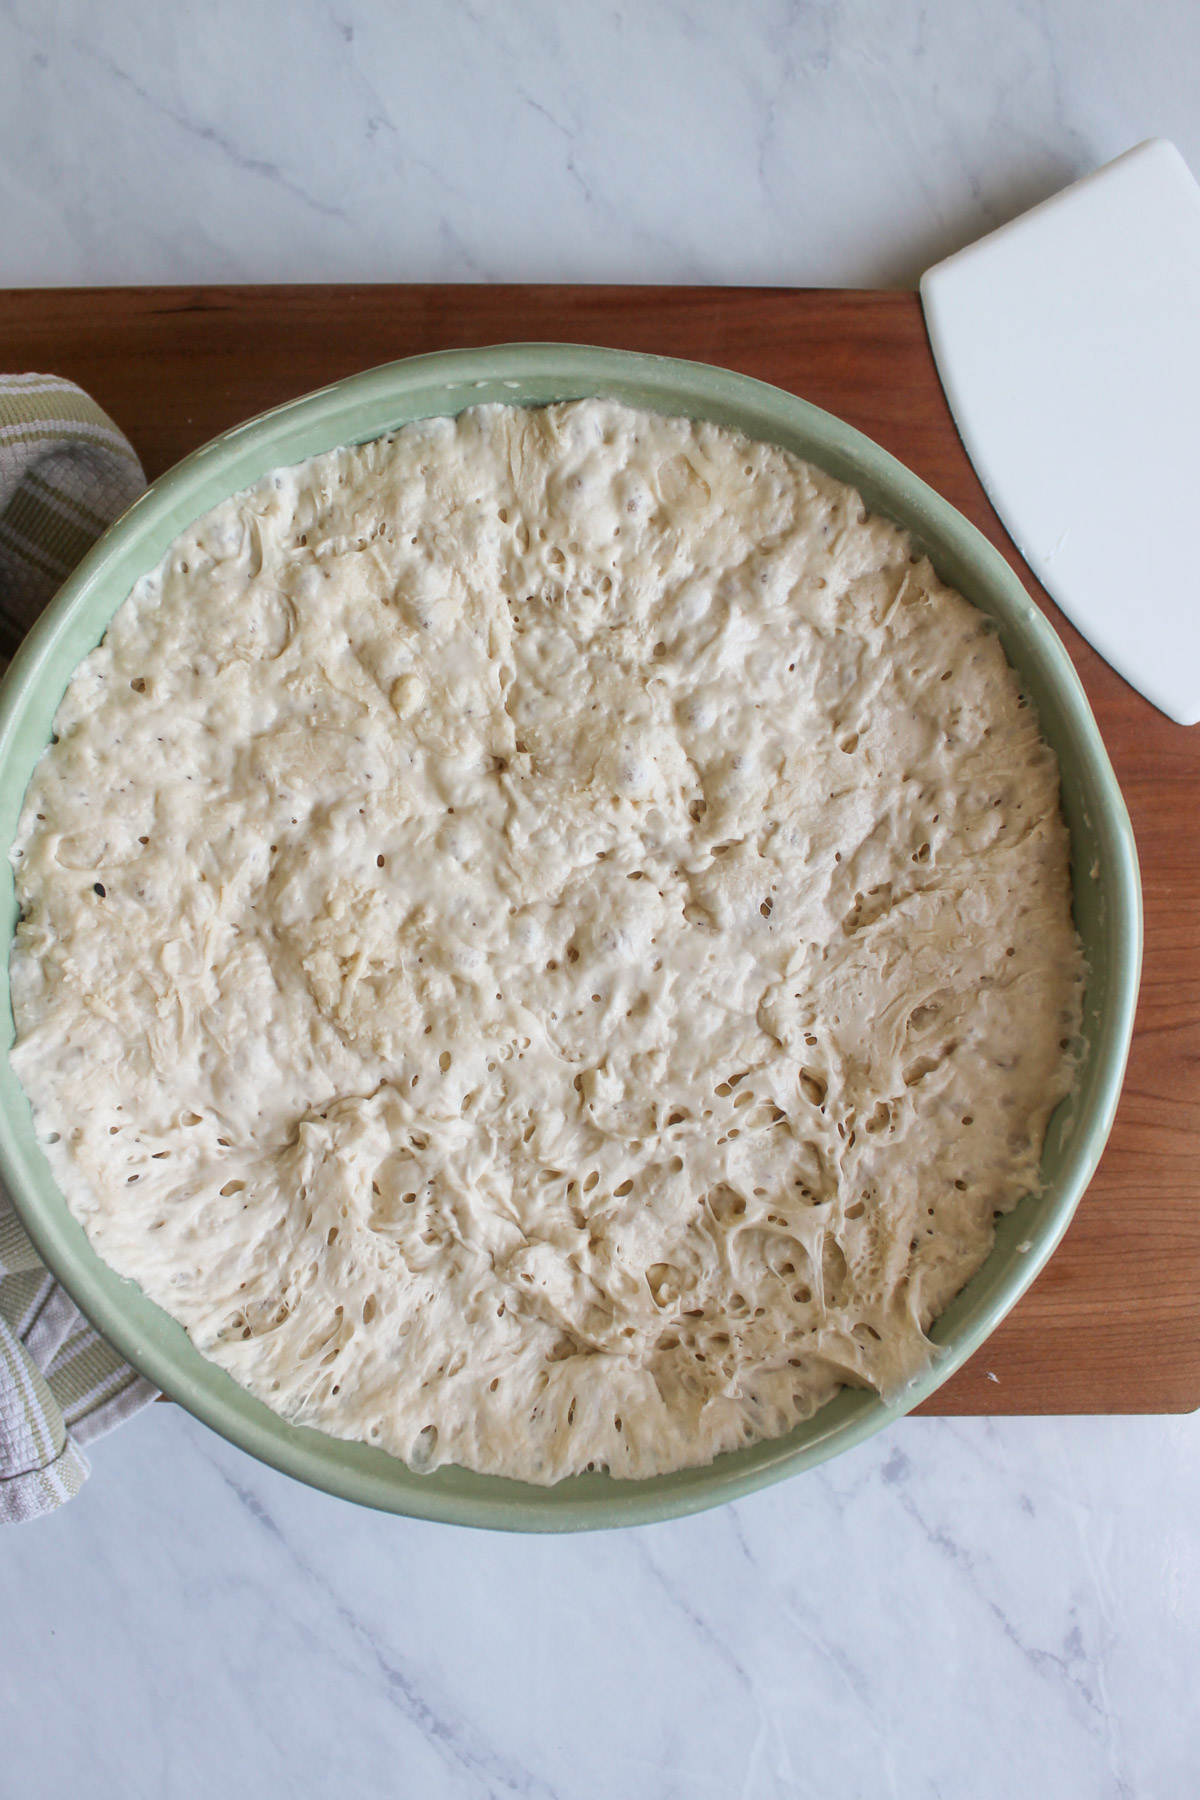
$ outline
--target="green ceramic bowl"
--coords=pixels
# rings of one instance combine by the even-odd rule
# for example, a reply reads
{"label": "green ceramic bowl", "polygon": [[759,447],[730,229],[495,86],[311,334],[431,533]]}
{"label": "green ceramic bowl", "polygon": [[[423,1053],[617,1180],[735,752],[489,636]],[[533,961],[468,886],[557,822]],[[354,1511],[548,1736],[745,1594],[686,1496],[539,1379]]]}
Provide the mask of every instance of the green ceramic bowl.
{"label": "green ceramic bowl", "polygon": [[[787,1437],[723,1455],[709,1466],[634,1483],[586,1474],[545,1489],[450,1468],[417,1475],[384,1452],[285,1423],[194,1350],[182,1328],[97,1258],[54,1184],[34,1133],[28,1104],[4,1056],[0,1068],[0,1169],[37,1249],[88,1317],[150,1380],[232,1442],[274,1466],[331,1493],[398,1513],[463,1524],[545,1532],[659,1521],[727,1501],[852,1447],[926,1397],[973,1353],[1033,1281],[1059,1241],[1097,1163],[1114,1117],[1132,1030],[1141,959],[1141,897],[1135,846],[1125,806],[1082,687],[1058,638],[1000,555],[962,516],[875,444],[834,418],[785,392],[718,368],[591,347],[516,345],[424,356],[367,371],[246,423],[194,453],[162,478],[107,532],[61,591],[22,647],[0,692],[0,845],[9,850],[30,773],[49,739],[55,710],[76,665],[94,647],[137,578],[155,566],[173,539],[202,513],[268,471],[428,416],[452,414],[485,401],[533,404],[599,395],[662,412],[704,418],[786,448],[856,486],[870,507],[909,527],[943,578],[997,620],[1006,654],[1021,676],[1062,767],[1064,809],[1072,837],[1075,918],[1092,968],[1083,1019],[1087,1050],[1079,1091],[1052,1119],[1043,1157],[1044,1190],[1000,1222],[993,1254],[936,1325],[936,1365],[897,1404],[865,1392],[845,1390]],[[7,853],[0,868],[0,1030],[6,1052],[14,1032],[7,980],[9,946],[17,911]]]}

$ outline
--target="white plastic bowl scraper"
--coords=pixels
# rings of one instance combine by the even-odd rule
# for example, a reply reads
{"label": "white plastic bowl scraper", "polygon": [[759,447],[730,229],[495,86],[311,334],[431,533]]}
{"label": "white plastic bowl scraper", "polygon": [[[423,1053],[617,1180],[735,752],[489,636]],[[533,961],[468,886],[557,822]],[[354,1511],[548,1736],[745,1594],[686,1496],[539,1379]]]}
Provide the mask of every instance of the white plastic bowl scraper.
{"label": "white plastic bowl scraper", "polygon": [[1161,710],[1183,725],[1200,722],[1200,189],[1176,148],[1164,140],[1149,140],[924,273],[921,294],[935,360],[960,436],[994,506],[1034,573],[1065,613],[1107,661]]}

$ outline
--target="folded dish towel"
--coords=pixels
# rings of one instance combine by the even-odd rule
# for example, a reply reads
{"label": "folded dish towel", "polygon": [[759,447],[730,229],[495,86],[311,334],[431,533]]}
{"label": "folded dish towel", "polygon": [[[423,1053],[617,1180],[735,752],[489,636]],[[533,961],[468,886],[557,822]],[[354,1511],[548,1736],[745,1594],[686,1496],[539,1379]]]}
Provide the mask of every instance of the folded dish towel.
{"label": "folded dish towel", "polygon": [[127,440],[100,407],[75,384],[53,375],[0,375],[0,654],[9,659],[44,605],[108,524],[129,506],[147,485],[139,462]]}
{"label": "folded dish towel", "polygon": [[[42,1264],[0,1186],[0,1523],[27,1520],[53,1509],[77,1492],[90,1471],[83,1447],[156,1397],[152,1385],[133,1371],[91,1327]],[[108,524],[142,492],[145,482],[138,458],[110,418],[76,385],[52,375],[0,375],[0,667],[71,569]]]}

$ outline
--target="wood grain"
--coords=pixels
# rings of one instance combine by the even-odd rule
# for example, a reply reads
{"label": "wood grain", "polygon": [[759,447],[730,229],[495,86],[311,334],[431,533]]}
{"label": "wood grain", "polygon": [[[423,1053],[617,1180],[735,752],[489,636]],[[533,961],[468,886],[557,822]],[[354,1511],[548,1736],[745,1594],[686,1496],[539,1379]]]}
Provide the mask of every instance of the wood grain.
{"label": "wood grain", "polygon": [[641,288],[368,286],[0,291],[0,369],[57,373],[77,380],[121,423],[153,478],[201,442],[258,411],[374,364],[432,349],[520,340],[571,341],[656,352],[729,366],[796,392],[867,432],[954,503],[1001,549],[1061,634],[1085,684],[1130,809],[1142,863],[1146,918],[1145,964],[1136,1033],[1118,1119],[1102,1164],[1058,1253],[1028,1294],[982,1350],[923,1410],[942,1413],[1188,1412],[1200,1405],[1200,735],[1169,722],[1115,675],[1064,620],[1023,564],[992,511],[959,442],[934,369],[916,295],[891,292]]}

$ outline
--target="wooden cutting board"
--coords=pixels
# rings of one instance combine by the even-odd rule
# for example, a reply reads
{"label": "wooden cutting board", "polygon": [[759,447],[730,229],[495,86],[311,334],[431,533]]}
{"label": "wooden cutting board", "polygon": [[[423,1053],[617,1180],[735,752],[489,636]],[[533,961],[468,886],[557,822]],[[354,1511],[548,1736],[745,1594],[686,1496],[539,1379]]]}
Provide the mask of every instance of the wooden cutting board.
{"label": "wooden cutting board", "polygon": [[128,433],[151,479],[211,436],[266,408],[374,364],[432,349],[519,340],[575,341],[671,355],[724,365],[784,387],[840,416],[882,444],[964,512],[1006,555],[1063,638],[1089,695],[1130,810],[1141,856],[1146,914],[1145,964],[1136,1032],[1118,1119],[1101,1166],[1060,1249],[1031,1290],[979,1354],[922,1409],[958,1414],[1190,1411],[1200,1405],[1200,729],[1172,724],[1109,669],[1037,586],[998,522],[957,438],[935,371],[915,293],[626,287],[392,286],[0,291],[0,370],[53,372],[79,381]]}

